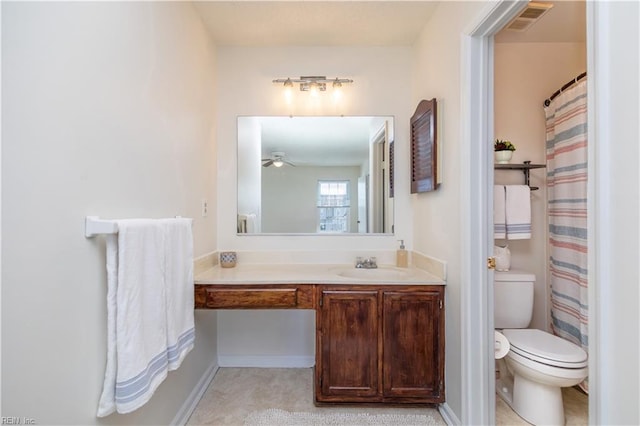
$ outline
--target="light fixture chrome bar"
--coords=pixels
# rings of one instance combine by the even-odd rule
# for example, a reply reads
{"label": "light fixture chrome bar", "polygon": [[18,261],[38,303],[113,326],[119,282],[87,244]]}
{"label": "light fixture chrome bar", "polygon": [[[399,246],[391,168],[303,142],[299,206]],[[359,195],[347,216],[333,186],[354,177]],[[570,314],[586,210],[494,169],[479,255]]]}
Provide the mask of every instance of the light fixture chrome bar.
{"label": "light fixture chrome bar", "polygon": [[326,83],[322,82],[317,82],[314,81],[310,82],[304,82],[300,83],[300,90],[303,91],[310,91],[314,89],[320,91],[326,91]]}
{"label": "light fixture chrome bar", "polygon": [[294,83],[300,83],[300,91],[309,91],[315,88],[317,91],[326,91],[326,87],[327,83],[332,83],[332,88],[337,88],[342,87],[343,84],[353,83],[353,80],[344,78],[337,78],[329,79],[325,76],[302,76],[299,78],[295,78],[277,79],[273,80],[273,83],[282,83],[286,87],[292,87]]}

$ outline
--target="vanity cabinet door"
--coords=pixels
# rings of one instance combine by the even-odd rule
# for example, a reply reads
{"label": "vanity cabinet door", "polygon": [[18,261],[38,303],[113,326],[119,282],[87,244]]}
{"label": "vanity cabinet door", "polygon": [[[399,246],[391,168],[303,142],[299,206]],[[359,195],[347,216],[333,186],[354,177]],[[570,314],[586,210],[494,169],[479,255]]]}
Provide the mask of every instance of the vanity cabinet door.
{"label": "vanity cabinet door", "polygon": [[322,288],[319,295],[320,305],[317,311],[317,325],[316,400],[320,402],[353,402],[364,401],[374,402],[382,399],[379,390],[379,349],[380,343],[378,294],[376,290],[367,291],[361,290],[335,290],[328,288]]}
{"label": "vanity cabinet door", "polygon": [[444,401],[444,316],[443,287],[421,291],[384,291],[382,295],[383,303],[383,394],[385,402],[419,402],[438,403]]}

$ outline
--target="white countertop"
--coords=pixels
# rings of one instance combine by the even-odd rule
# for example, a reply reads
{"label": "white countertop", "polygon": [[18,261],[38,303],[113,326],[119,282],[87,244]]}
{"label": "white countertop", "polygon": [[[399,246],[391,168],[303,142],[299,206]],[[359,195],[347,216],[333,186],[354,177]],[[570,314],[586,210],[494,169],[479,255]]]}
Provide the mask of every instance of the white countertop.
{"label": "white countertop", "polygon": [[219,266],[215,266],[202,272],[195,276],[195,284],[342,284],[429,285],[446,285],[444,280],[419,268],[413,267],[403,268],[387,265],[380,265],[378,269],[356,269],[353,265],[347,264],[239,264],[233,268],[223,268]]}

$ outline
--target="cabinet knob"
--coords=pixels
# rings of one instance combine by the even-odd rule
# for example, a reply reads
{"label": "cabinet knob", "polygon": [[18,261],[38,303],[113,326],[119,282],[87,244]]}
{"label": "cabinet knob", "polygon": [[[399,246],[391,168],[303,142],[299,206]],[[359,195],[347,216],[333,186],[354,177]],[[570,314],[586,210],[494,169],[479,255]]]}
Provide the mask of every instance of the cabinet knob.
{"label": "cabinet knob", "polygon": [[494,269],[495,269],[496,264],[496,260],[495,257],[492,256],[487,258],[487,269],[493,270]]}

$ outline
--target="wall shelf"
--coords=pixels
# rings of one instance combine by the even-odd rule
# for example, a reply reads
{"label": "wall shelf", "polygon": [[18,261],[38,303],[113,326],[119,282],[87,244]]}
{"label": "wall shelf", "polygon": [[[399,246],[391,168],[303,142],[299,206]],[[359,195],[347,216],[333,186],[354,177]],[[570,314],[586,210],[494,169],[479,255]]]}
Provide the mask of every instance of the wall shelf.
{"label": "wall shelf", "polygon": [[539,188],[530,186],[530,169],[543,168],[547,166],[544,164],[532,164],[531,161],[525,161],[521,164],[513,164],[509,163],[505,164],[494,164],[494,170],[520,170],[524,173],[525,179],[525,185],[529,185],[531,190],[538,190]]}

